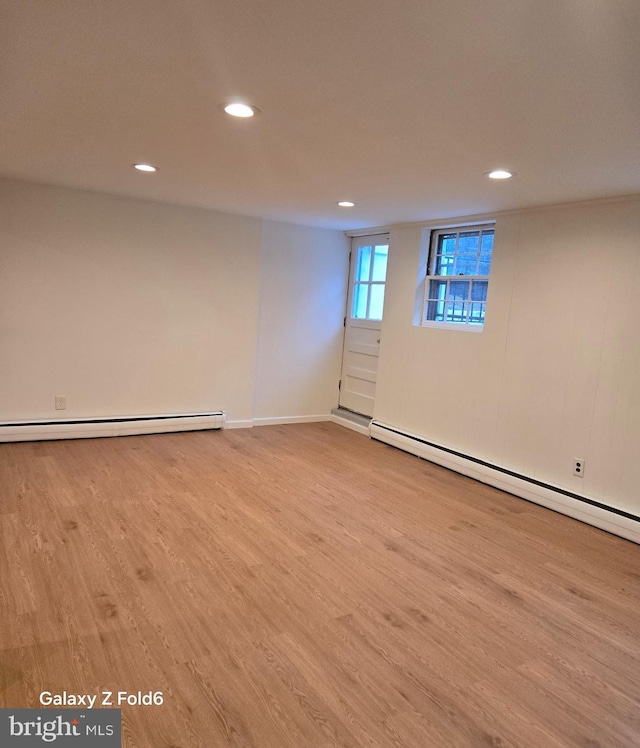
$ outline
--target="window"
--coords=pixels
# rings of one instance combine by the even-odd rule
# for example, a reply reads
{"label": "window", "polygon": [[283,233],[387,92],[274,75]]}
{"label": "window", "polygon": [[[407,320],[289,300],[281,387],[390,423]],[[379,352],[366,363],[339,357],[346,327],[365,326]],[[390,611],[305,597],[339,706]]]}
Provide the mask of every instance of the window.
{"label": "window", "polygon": [[423,324],[438,323],[481,329],[485,319],[486,302],[494,238],[494,225],[478,226],[437,230],[432,233],[425,291],[425,302],[423,312]]}
{"label": "window", "polygon": [[388,253],[388,243],[375,244],[371,243],[357,246],[353,279],[353,289],[351,313],[351,317],[357,319],[382,320]]}

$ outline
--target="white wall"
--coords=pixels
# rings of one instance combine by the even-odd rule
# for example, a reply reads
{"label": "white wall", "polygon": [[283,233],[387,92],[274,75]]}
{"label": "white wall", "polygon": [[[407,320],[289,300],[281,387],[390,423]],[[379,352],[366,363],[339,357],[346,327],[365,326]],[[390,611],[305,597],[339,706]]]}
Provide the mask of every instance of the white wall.
{"label": "white wall", "polygon": [[[325,313],[343,291],[347,251],[341,234],[274,224],[266,228],[263,254],[263,222],[258,219],[9,180],[0,180],[0,420],[7,420],[227,410],[228,420],[252,423],[256,390],[260,412],[272,415],[329,413],[332,404],[336,336],[341,328],[341,312]],[[328,258],[311,262],[331,296],[306,292],[303,319],[324,319],[310,330],[319,336],[327,361],[322,375],[306,378],[304,391],[278,386],[280,366],[283,382],[290,382],[291,370],[308,372],[309,347],[301,347],[297,328],[279,312],[272,305],[280,296],[295,305],[300,299],[300,284],[312,285],[302,272],[307,265],[308,244],[317,254],[326,241]],[[258,329],[269,339],[259,366],[267,380],[256,389]],[[291,361],[268,356],[274,338]],[[67,395],[67,411],[54,411],[54,395]],[[272,321],[260,319],[260,290]],[[335,287],[329,289],[328,278],[333,271],[342,273]],[[275,274],[269,266],[270,257],[279,265]],[[270,324],[283,324],[283,330],[274,332]]]}
{"label": "white wall", "polygon": [[[347,272],[348,243],[340,233],[194,209],[0,179],[0,420],[226,410],[230,421],[326,416],[337,401]],[[640,199],[608,203],[578,205],[498,216],[485,330],[480,334],[416,327],[413,321],[422,230],[414,227],[393,229],[374,418],[445,446],[634,513],[640,512],[640,335]],[[571,476],[573,457],[587,458],[585,478]],[[54,411],[54,395],[67,395],[67,411]]]}
{"label": "white wall", "polygon": [[[419,327],[412,325],[422,230],[411,227],[392,231],[389,267],[374,419],[478,458],[636,514],[640,512],[640,334],[640,200],[632,199],[613,203],[563,207],[498,216],[485,327],[481,334]],[[582,479],[572,476],[572,458],[586,458],[586,473]]]}
{"label": "white wall", "polygon": [[262,278],[255,416],[263,419],[327,414],[337,405],[343,338],[343,322],[348,274],[348,240],[342,233],[266,221],[263,225]]}

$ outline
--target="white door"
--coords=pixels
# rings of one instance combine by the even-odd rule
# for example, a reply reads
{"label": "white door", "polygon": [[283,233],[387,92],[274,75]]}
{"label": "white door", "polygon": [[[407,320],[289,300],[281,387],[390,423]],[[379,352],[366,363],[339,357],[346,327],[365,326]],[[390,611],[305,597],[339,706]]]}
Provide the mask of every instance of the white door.
{"label": "white door", "polygon": [[383,311],[389,240],[388,233],[374,236],[357,237],[352,239],[349,292],[347,310],[339,403],[341,407],[369,417],[373,416],[381,328]]}

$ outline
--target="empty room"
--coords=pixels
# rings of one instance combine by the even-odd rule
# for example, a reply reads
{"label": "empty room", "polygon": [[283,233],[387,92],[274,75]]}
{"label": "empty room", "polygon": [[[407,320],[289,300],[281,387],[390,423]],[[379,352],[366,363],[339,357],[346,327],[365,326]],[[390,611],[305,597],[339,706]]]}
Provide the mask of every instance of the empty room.
{"label": "empty room", "polygon": [[185,0],[0,0],[0,745],[92,748],[630,748],[640,745],[640,6],[636,0],[356,0]]}

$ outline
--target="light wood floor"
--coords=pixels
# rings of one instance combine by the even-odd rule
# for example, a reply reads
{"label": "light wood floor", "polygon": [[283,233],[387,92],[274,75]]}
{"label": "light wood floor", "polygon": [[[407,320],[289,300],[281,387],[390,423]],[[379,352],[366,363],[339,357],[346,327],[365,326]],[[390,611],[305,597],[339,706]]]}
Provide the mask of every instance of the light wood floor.
{"label": "light wood floor", "polygon": [[141,748],[244,746],[271,748],[502,746],[547,748],[640,746],[640,547],[442,469],[332,424],[312,424],[231,431],[0,445],[0,707],[36,707],[40,692],[163,691],[164,706],[123,708],[123,746]]}

